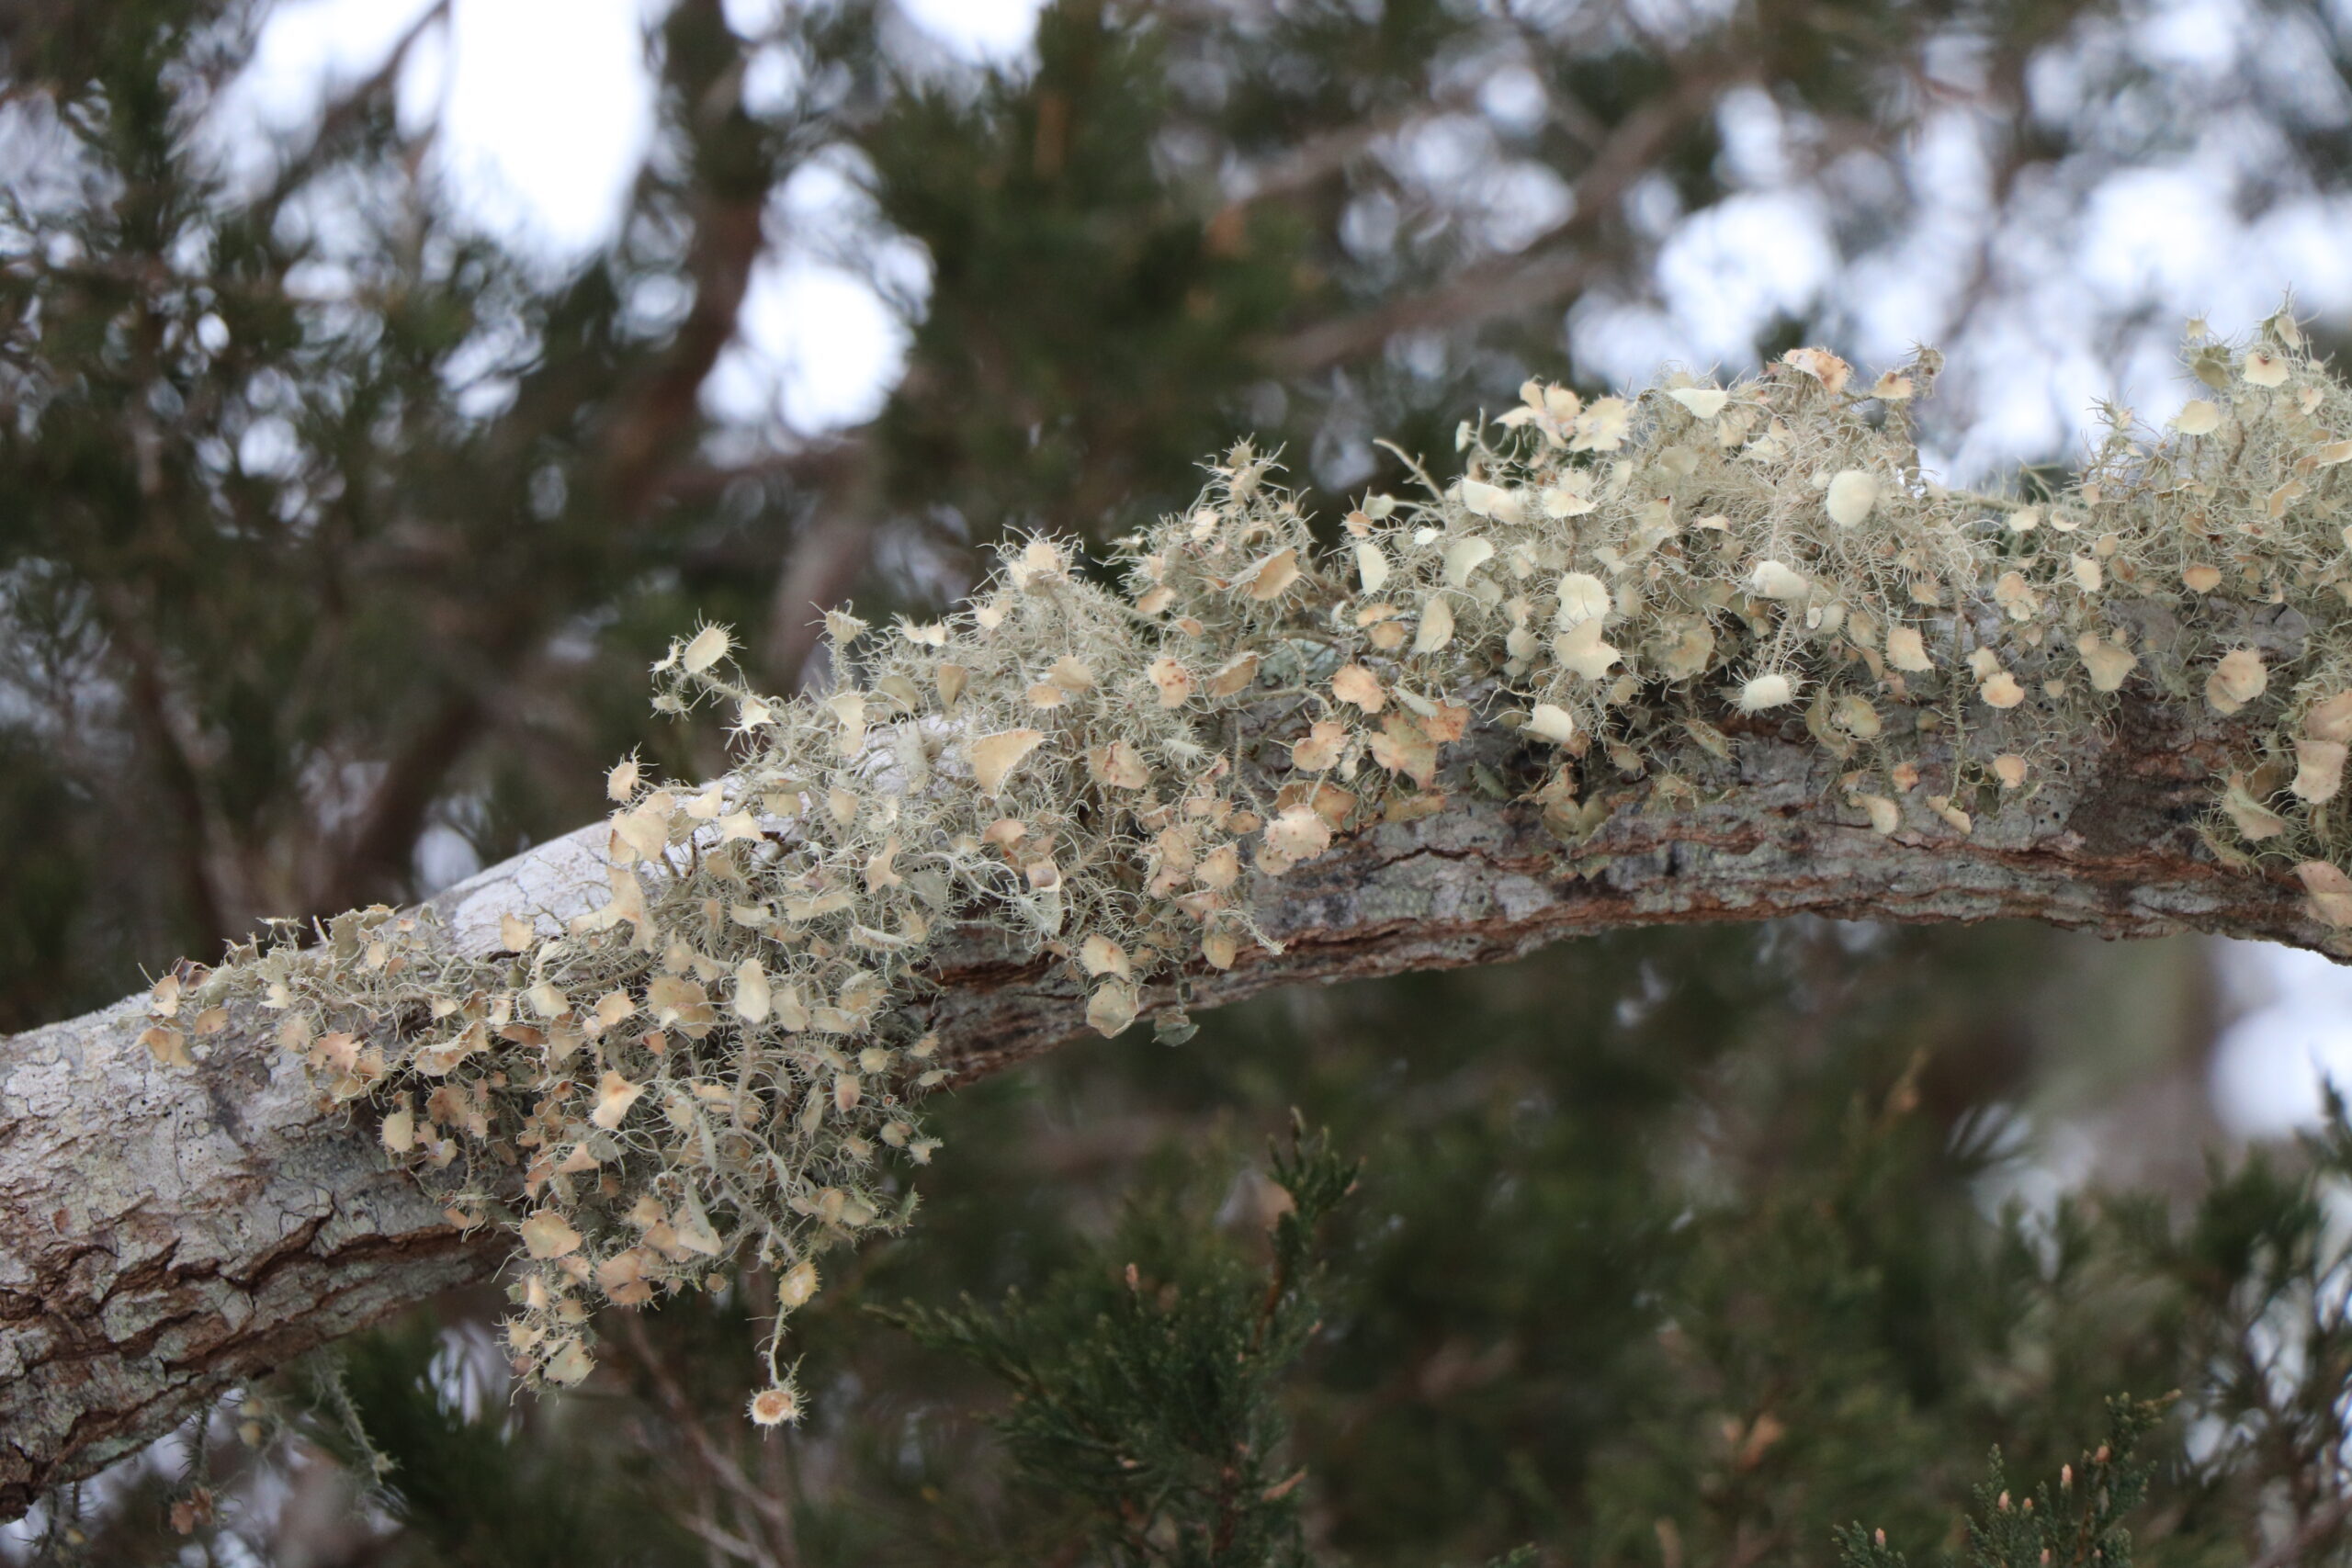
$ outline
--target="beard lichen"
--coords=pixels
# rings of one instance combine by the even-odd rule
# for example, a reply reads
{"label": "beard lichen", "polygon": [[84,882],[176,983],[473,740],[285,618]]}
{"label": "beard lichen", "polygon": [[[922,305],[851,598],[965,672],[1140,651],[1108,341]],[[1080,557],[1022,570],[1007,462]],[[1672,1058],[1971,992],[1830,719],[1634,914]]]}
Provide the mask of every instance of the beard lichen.
{"label": "beard lichen", "polygon": [[2352,728],[2351,393],[2318,366],[2284,310],[2243,351],[2199,334],[2188,360],[2206,389],[2159,439],[2120,409],[2075,486],[2037,499],[1956,493],[1923,476],[1905,412],[1939,368],[1930,352],[1864,387],[1827,351],[1800,350],[1729,389],[1679,376],[1636,397],[1594,400],[1530,382],[1521,407],[1459,432],[1467,471],[1419,500],[1368,496],[1325,553],[1264,456],[1237,446],[1193,509],[1121,542],[1125,593],[1096,585],[1052,539],[1020,541],[981,593],[942,623],[876,629],[842,612],[829,617],[833,693],[777,700],[735,678],[724,629],[703,627],[654,667],[661,709],[722,708],[741,759],[726,777],[689,789],[613,770],[608,897],[588,915],[507,914],[495,953],[461,953],[428,913],[370,908],[236,949],[220,967],[157,986],[147,1043],[171,1064],[250,998],[335,1100],[371,1104],[383,1149],[443,1196],[454,1224],[506,1225],[519,1244],[507,1342],[524,1380],[574,1383],[594,1367],[592,1314],[766,1269],[777,1305],[755,1421],[794,1419],[802,1404],[779,1357],[785,1320],[816,1292],[825,1248],[908,1216],[886,1162],[931,1156],[913,1103],[940,1080],[925,966],[953,928],[993,921],[1084,982],[1088,1024],[1110,1036],[1136,1021],[1147,985],[1270,942],[1251,919],[1252,892],[1357,829],[1442,810],[1441,754],[1478,725],[1513,731],[1542,781],[1523,796],[1568,840],[1606,815],[1600,780],[1641,777],[1664,804],[1735,787],[1738,728],[1802,729],[1836,760],[1842,802],[1879,833],[1956,834],[2049,784],[2132,689],[2240,718],[2244,750],[2206,829],[2217,857],[2295,872],[2319,922],[2352,928],[2352,834],[2336,807]]}

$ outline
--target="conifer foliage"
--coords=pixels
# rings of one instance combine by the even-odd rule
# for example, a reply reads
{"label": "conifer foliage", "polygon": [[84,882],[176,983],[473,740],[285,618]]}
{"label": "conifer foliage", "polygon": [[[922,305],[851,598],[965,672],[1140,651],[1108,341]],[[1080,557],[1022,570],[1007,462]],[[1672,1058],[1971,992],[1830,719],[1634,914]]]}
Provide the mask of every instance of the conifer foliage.
{"label": "conifer foliage", "polygon": [[927,1348],[958,1355],[1003,1382],[1013,1401],[996,1424],[1013,1462],[1031,1483],[1074,1499],[1092,1519],[1092,1545],[1103,1562],[1186,1568],[1232,1562],[1304,1564],[1295,1493],[1306,1472],[1296,1468],[1277,1400],[1281,1380],[1321,1325],[1319,1231],[1332,1210],[1355,1190],[1355,1168],[1299,1124],[1289,1150],[1275,1150],[1267,1179],[1279,1206],[1263,1269],[1249,1268],[1215,1236],[1172,1214],[1134,1210],[1105,1247],[1058,1274],[1034,1303],[1015,1292],[998,1306],[877,1311]]}

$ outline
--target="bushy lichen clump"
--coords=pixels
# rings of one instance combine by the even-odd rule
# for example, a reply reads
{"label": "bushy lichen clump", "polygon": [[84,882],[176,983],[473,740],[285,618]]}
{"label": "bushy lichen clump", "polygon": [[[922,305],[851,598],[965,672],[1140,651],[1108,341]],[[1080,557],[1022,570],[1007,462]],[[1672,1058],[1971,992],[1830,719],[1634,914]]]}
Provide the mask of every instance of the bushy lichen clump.
{"label": "bushy lichen clump", "polygon": [[[1503,725],[1544,760],[1533,800],[1566,838],[1590,830],[1599,778],[1641,776],[1668,804],[1735,750],[1726,725],[1799,724],[1840,761],[1844,799],[1880,831],[1972,832],[1972,809],[2035,793],[2133,683],[2253,721],[2210,835],[2217,853],[2295,866],[2319,920],[2352,927],[2352,834],[2335,807],[2352,731],[2352,394],[2319,368],[2284,312],[2242,354],[2199,334],[2189,362],[2208,389],[2161,441],[2141,436],[2121,410],[2078,487],[2038,501],[1954,494],[1921,475],[1904,412],[1933,377],[1932,355],[1864,387],[1829,353],[1803,349],[1728,389],[1679,377],[1636,398],[1594,400],[1530,383],[1522,408],[1462,432],[1467,474],[1416,501],[1368,497],[1327,555],[1262,457],[1237,446],[1193,509],[1125,542],[1125,594],[1092,583],[1050,539],[1022,544],[983,593],[944,623],[876,630],[844,614],[830,618],[837,690],[824,698],[764,698],[728,675],[728,634],[706,627],[657,665],[660,707],[724,705],[742,759],[725,778],[691,789],[613,772],[610,899],[580,919],[509,917],[501,953],[459,955],[426,917],[374,908],[238,952],[219,970],[157,987],[150,1045],[172,1063],[251,996],[336,1099],[378,1106],[383,1146],[445,1192],[457,1223],[511,1224],[522,1257],[509,1343],[525,1375],[573,1382],[591,1369],[591,1307],[640,1304],[753,1261],[773,1272],[783,1317],[814,1292],[823,1247],[904,1215],[877,1170],[888,1152],[929,1156],[910,1100],[937,1080],[922,966],[952,924],[1002,921],[1085,978],[1088,1021],[1108,1035],[1135,1020],[1146,983],[1189,964],[1226,967],[1257,942],[1250,894],[1362,825],[1442,810],[1440,755],[1476,725]],[[797,1404],[773,1342],[755,1419],[790,1419]]]}

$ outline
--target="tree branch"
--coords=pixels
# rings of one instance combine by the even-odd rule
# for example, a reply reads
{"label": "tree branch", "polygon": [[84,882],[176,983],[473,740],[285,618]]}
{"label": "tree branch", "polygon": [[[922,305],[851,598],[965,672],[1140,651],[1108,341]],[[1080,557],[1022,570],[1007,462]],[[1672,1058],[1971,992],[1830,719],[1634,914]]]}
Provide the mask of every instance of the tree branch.
{"label": "tree branch", "polygon": [[660,497],[673,468],[701,424],[698,391],[719,354],[732,342],[752,268],[763,246],[763,214],[768,194],[780,176],[764,133],[741,102],[741,58],[718,0],[690,0],[672,15],[665,30],[672,86],[682,95],[695,166],[695,239],[685,269],[695,288],[694,302],[663,358],[623,398],[621,412],[605,426],[605,478],[616,509],[624,518],[638,518]]}
{"label": "tree branch", "polygon": [[826,487],[852,478],[865,458],[862,442],[854,436],[825,438],[792,450],[769,454],[740,464],[721,467],[683,467],[671,471],[662,488],[663,499],[705,503],[717,500],[737,482],[763,483],[779,479],[806,487]]}
{"label": "tree branch", "polygon": [[873,530],[863,519],[842,513],[840,498],[830,494],[820,502],[820,512],[813,525],[797,540],[776,585],[763,666],[773,690],[797,691],[807,662],[817,646],[825,613],[844,602],[872,559]]}
{"label": "tree branch", "polygon": [[2248,1568],[2295,1568],[2352,1517],[2352,1496],[2346,1496],[2326,1505],[2306,1520],[2290,1537],[2250,1563]]}
{"label": "tree branch", "polygon": [[669,1364],[635,1314],[623,1319],[617,1327],[638,1366],[650,1382],[665,1416],[684,1441],[695,1461],[712,1483],[731,1495],[747,1514],[765,1526],[766,1542],[744,1541],[742,1555],[766,1568],[786,1568],[787,1562],[796,1561],[794,1520],[788,1504],[758,1486],[711,1434]]}
{"label": "tree branch", "polygon": [[[751,274],[763,246],[763,209],[778,173],[762,129],[740,103],[740,53],[717,0],[692,0],[673,12],[667,26],[668,85],[682,96],[694,161],[694,236],[683,268],[695,286],[694,304],[670,344],[638,374],[621,383],[602,433],[596,479],[600,497],[622,529],[635,528],[672,493],[674,472],[702,427],[699,390],[718,356],[733,340]],[[348,908],[401,886],[419,831],[444,782],[497,709],[496,694],[470,682],[451,685],[392,758],[360,824],[322,879],[323,908]],[[489,596],[469,635],[482,647],[481,669],[503,669],[515,650],[530,644],[551,609],[540,595],[508,593]],[[580,404],[576,395],[520,399],[504,443],[519,452],[550,418]]]}
{"label": "tree branch", "polygon": [[[1911,795],[1892,837],[1873,833],[1837,787],[1837,762],[1799,731],[1758,724],[1740,738],[1740,786],[1696,804],[1630,782],[1595,831],[1573,844],[1553,838],[1532,806],[1480,795],[1472,768],[1508,777],[1526,761],[1499,729],[1466,740],[1445,778],[1456,804],[1435,816],[1365,829],[1260,889],[1253,912],[1282,950],[1187,975],[1193,1006],[1218,1005],[1277,986],[1504,961],[1572,935],[1623,927],[1808,915],[1917,921],[2028,918],[2116,938],[2204,931],[2275,940],[2346,956],[2348,934],[2320,924],[2290,876],[2220,864],[2198,833],[2231,751],[2248,744],[2245,723],[2143,699],[2125,705],[2111,733],[2079,737],[2034,802],[1986,816],[1962,836]],[[0,1517],[20,1515],[48,1487],[88,1473],[163,1433],[198,1400],[379,1317],[498,1268],[508,1244],[494,1229],[461,1235],[405,1175],[389,1172],[372,1134],[323,1107],[295,1056],[270,1044],[263,1018],[234,1016],[195,1070],[160,1066],[141,1042],[143,998],[0,1043]],[[929,1010],[949,1066],[966,1080],[1020,1063],[1083,1031],[1083,992],[1057,961],[1022,950],[999,930],[970,929],[943,953]],[[434,900],[455,944],[494,950],[502,913],[578,913],[605,897],[602,822],[486,872]],[[1153,985],[1146,1011],[1175,1006],[1172,985]]]}
{"label": "tree branch", "polygon": [[231,934],[229,906],[212,863],[217,816],[206,794],[200,770],[184,741],[171,710],[161,656],[142,629],[149,617],[129,591],[119,586],[97,596],[107,616],[107,636],[125,664],[125,708],[154,764],[156,781],[178,820],[173,853],[188,923],[202,953],[215,953]]}
{"label": "tree branch", "polygon": [[344,91],[325,108],[307,144],[291,157],[253,205],[261,231],[267,231],[286,202],[321,171],[372,112],[390,104],[399,79],[420,41],[430,31],[447,23],[452,0],[436,0],[417,16],[395,40],[376,70]]}
{"label": "tree branch", "polygon": [[469,686],[448,690],[428,720],[409,736],[370,795],[362,818],[323,884],[311,895],[312,908],[332,909],[354,908],[401,888],[407,882],[420,833],[445,781],[463,760],[489,715],[480,693]]}
{"label": "tree branch", "polygon": [[1285,378],[1306,377],[1373,352],[1401,333],[1470,326],[1548,304],[1577,293],[1606,266],[1605,259],[1582,246],[1613,219],[1619,201],[1671,142],[1712,112],[1723,91],[1751,74],[1754,67],[1733,61],[1694,62],[1672,91],[1645,101],[1615,127],[1576,183],[1572,214],[1519,253],[1469,266],[1426,292],[1396,296],[1364,312],[1322,322],[1259,344],[1256,355],[1270,373]]}

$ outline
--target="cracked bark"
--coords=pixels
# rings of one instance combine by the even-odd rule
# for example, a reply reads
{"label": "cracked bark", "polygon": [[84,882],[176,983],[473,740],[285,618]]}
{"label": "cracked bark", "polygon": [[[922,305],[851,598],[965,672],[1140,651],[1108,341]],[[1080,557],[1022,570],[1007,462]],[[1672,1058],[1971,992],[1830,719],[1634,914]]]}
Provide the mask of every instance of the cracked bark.
{"label": "cracked bark", "polygon": [[[2113,730],[2037,767],[2041,791],[1983,815],[1965,837],[1920,805],[1936,775],[1905,798],[1903,828],[1880,838],[1836,787],[1839,763],[1791,732],[1750,724],[1732,763],[1695,798],[1665,799],[1646,782],[1623,781],[1613,814],[1580,842],[1555,840],[1531,805],[1484,798],[1467,785],[1472,760],[1524,781],[1530,761],[1498,733],[1464,744],[1448,768],[1455,803],[1430,818],[1364,829],[1258,892],[1257,916],[1283,950],[1185,976],[1193,1006],[1220,1005],[1272,987],[1501,961],[1582,932],[1647,924],[1812,916],[1920,921],[2028,918],[2120,939],[2193,931],[2264,938],[2352,957],[2352,935],[2318,923],[2290,875],[2225,866],[2199,840],[2217,776],[2251,730],[2144,701],[2125,705]],[[0,1042],[0,1518],[20,1516],[46,1488],[86,1474],[161,1434],[206,1398],[311,1348],[500,1266],[507,1246],[497,1235],[459,1235],[407,1177],[387,1171],[369,1131],[321,1106],[294,1058],[271,1048],[254,1020],[237,1018],[195,1070],[160,1068],[139,1043],[143,998]],[[1010,1066],[1081,1032],[1082,992],[1067,974],[976,928],[944,953],[929,1008],[951,1065],[966,1078]],[[503,911],[582,909],[601,900],[600,823],[486,872],[435,899],[455,942],[490,947]],[[1147,1011],[1175,1002],[1174,984],[1149,990]]]}

